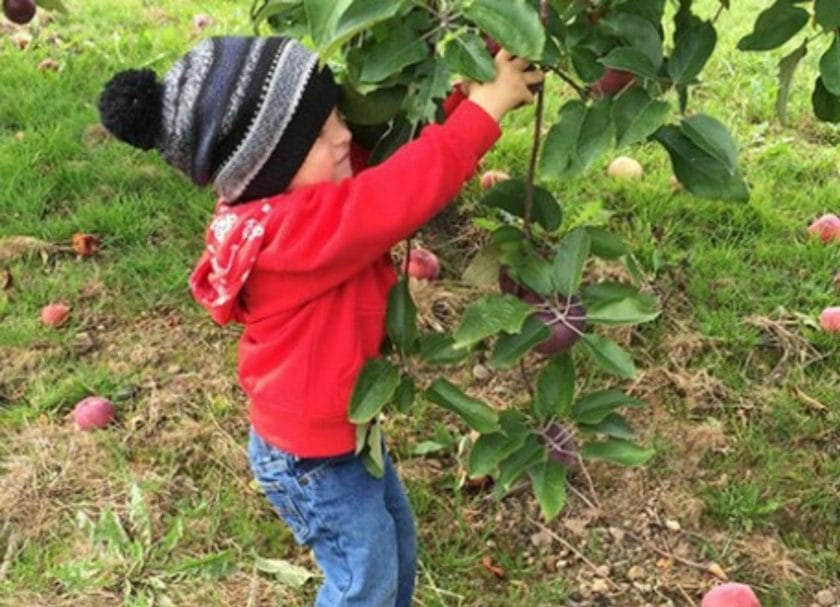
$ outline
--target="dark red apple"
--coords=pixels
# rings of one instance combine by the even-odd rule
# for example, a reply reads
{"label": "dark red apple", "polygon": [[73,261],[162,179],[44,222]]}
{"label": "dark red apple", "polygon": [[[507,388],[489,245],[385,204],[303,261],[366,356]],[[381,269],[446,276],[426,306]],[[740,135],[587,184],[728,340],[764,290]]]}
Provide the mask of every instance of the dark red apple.
{"label": "dark red apple", "polygon": [[409,253],[409,257],[407,275],[411,277],[423,280],[434,280],[439,276],[440,266],[437,257],[430,251],[420,248],[413,248]]}
{"label": "dark red apple", "polygon": [[36,12],[36,6],[34,0],[3,0],[3,12],[8,19],[14,22],[22,25],[27,23],[32,20]]}
{"label": "dark red apple", "polygon": [[552,460],[561,464],[568,468],[574,466],[577,462],[577,445],[572,433],[562,425],[556,422],[552,422],[547,425],[542,434],[548,457]]}
{"label": "dark red apple", "polygon": [[488,51],[493,57],[501,50],[501,46],[498,42],[488,35],[484,35],[483,38],[486,47]]}
{"label": "dark red apple", "polygon": [[561,294],[558,298],[560,303],[559,307],[552,305],[550,310],[543,309],[537,312],[537,317],[551,329],[551,336],[545,341],[536,346],[533,350],[544,355],[549,356],[565,352],[571,349],[586,329],[586,320],[585,311],[579,299],[575,296],[571,296],[566,305],[566,297]]}
{"label": "dark red apple", "polygon": [[613,96],[619,93],[631,85],[635,80],[635,75],[626,71],[607,68],[601,78],[591,86],[591,91],[595,97]]}
{"label": "dark red apple", "polygon": [[545,297],[526,287],[518,283],[509,275],[507,266],[502,265],[499,269],[498,282],[499,280],[499,288],[501,293],[513,295],[530,304],[537,304],[545,302]]}

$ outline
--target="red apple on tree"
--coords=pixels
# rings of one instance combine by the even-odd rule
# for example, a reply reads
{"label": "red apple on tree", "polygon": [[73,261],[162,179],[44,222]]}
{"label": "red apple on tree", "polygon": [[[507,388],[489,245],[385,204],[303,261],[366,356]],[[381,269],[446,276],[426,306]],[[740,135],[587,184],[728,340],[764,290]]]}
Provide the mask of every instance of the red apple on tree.
{"label": "red apple on tree", "polygon": [[410,250],[408,257],[408,264],[407,273],[409,277],[425,280],[436,280],[440,271],[440,266],[437,257],[431,252],[425,249],[417,247]]}
{"label": "red apple on tree", "polygon": [[580,338],[582,334],[586,329],[586,313],[578,297],[574,296],[567,297],[563,295],[557,295],[560,307],[548,302],[538,306],[537,317],[551,330],[551,336],[533,349],[537,352],[549,356],[569,351]]}
{"label": "red apple on tree", "polygon": [[609,68],[606,69],[600,79],[591,86],[591,91],[595,97],[614,96],[630,86],[635,82],[635,75],[630,72]]}

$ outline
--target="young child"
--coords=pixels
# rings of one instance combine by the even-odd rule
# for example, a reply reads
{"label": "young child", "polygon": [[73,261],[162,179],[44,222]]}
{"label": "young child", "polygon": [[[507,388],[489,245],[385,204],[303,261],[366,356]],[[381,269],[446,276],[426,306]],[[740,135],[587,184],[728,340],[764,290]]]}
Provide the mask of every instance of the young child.
{"label": "young child", "polygon": [[99,105],[103,124],[119,139],[142,149],[156,148],[166,160],[201,186],[211,184],[220,199],[206,235],[206,248],[189,280],[192,293],[218,323],[238,322],[245,325],[239,345],[238,376],[249,402],[251,429],[249,456],[252,468],[270,502],[292,530],[297,542],[311,546],[325,577],[316,606],[408,607],[412,600],[416,563],[415,529],[410,505],[390,458],[386,457],[384,479],[371,477],[354,453],[356,431],[347,414],[350,393],[364,361],[377,356],[383,339],[387,295],[397,280],[389,249],[416,231],[453,199],[500,134],[498,122],[511,109],[534,100],[528,86],[539,83],[544,75],[503,50],[494,58],[498,74],[493,82],[466,86],[446,101],[446,123],[427,126],[418,137],[381,164],[362,171],[364,160],[336,108],[339,90],[328,68],[319,71],[317,58],[296,41],[287,38],[221,37],[204,41],[178,61],[159,83],[151,70],[119,72],[105,87]]}

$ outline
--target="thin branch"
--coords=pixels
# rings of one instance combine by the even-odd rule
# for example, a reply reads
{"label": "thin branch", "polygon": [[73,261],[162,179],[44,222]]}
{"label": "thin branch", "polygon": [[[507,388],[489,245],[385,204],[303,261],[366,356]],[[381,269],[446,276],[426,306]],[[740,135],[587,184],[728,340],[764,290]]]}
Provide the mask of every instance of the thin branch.
{"label": "thin branch", "polygon": [[554,73],[572,87],[577,93],[584,100],[588,97],[588,93],[586,92],[585,88],[580,85],[556,66],[546,65],[541,67]]}

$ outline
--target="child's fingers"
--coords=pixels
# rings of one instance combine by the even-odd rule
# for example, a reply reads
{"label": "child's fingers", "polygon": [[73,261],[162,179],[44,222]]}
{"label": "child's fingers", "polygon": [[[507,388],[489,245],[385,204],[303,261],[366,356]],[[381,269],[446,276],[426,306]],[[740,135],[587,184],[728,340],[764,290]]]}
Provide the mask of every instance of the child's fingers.
{"label": "child's fingers", "polygon": [[513,56],[512,54],[503,48],[501,48],[494,57],[496,63],[510,62]]}
{"label": "child's fingers", "polygon": [[510,62],[513,67],[520,71],[523,71],[528,68],[531,64],[531,62],[523,58],[519,57],[514,57]]}
{"label": "child's fingers", "polygon": [[543,81],[545,76],[544,72],[538,70],[523,72],[522,76],[524,81],[528,84],[535,84],[539,83]]}

